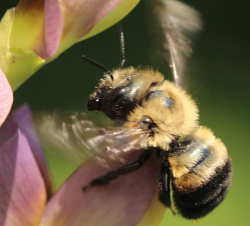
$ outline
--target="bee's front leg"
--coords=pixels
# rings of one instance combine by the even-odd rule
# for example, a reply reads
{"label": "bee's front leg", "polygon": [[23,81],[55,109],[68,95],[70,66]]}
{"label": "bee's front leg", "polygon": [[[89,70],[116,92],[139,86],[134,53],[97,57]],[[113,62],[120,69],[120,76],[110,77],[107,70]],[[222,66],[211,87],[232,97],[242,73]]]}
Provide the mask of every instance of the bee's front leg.
{"label": "bee's front leg", "polygon": [[97,186],[107,184],[111,181],[115,179],[119,176],[128,174],[141,168],[146,162],[149,158],[152,152],[151,148],[147,150],[145,150],[139,157],[139,158],[119,168],[118,169],[107,172],[106,174],[96,178],[91,181],[88,186],[83,187],[83,190],[86,191],[86,189],[92,186]]}

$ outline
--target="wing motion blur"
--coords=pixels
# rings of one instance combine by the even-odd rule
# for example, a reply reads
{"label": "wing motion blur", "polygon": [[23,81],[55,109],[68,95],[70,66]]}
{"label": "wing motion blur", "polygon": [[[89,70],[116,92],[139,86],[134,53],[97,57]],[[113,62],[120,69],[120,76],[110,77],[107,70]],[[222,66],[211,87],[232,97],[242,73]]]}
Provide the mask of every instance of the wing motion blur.
{"label": "wing motion blur", "polygon": [[186,58],[190,56],[192,52],[192,40],[198,32],[201,30],[202,24],[199,13],[194,9],[187,5],[181,2],[173,0],[148,0],[148,14],[147,14],[149,26],[149,32],[152,37],[153,45],[157,55],[161,57],[166,62],[167,62],[172,72],[175,83],[179,86],[182,86],[183,78],[183,73],[185,69]]}
{"label": "wing motion blur", "polygon": [[81,163],[94,156],[97,161],[104,166],[108,168],[108,162],[113,161],[126,162],[126,155],[131,152],[129,151],[141,149],[142,144],[145,137],[143,133],[138,131],[125,129],[121,126],[105,126],[106,123],[97,118],[93,119],[85,113],[68,112],[58,111],[53,111],[51,112],[39,112],[34,115],[35,123],[37,127],[38,133],[43,144],[54,152],[69,158],[74,161]]}

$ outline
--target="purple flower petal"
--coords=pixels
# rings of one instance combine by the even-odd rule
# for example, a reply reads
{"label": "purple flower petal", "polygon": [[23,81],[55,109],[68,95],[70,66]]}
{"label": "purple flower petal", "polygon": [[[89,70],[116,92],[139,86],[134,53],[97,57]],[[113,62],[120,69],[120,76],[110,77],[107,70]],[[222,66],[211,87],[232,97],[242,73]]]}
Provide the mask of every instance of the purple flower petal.
{"label": "purple flower petal", "polygon": [[26,104],[15,111],[11,116],[13,121],[15,121],[22,132],[25,136],[29,144],[36,161],[39,167],[39,169],[42,175],[45,182],[47,193],[49,199],[51,195],[52,197],[53,189],[53,188],[51,176],[49,172],[43,152],[38,140],[34,125],[33,126],[32,116],[29,108]]}
{"label": "purple flower petal", "polygon": [[[81,187],[88,185],[91,180],[101,175],[105,174],[108,170],[98,165],[92,160],[90,160],[81,167],[74,173],[51,199],[46,207],[42,222],[45,225],[51,225],[64,226],[68,225],[75,226],[85,225],[92,226],[96,225],[109,226],[121,225],[134,226],[140,222],[150,205],[157,188],[157,179],[159,170],[156,157],[152,156],[150,160],[140,169],[126,176],[121,176],[109,184],[101,186],[90,187],[84,192]],[[115,167],[114,168],[118,167],[118,163]]]}
{"label": "purple flower petal", "polygon": [[11,108],[13,101],[13,93],[9,83],[1,69],[0,70],[0,127],[5,120]]}
{"label": "purple flower petal", "polygon": [[[38,225],[43,211],[46,200],[46,192],[44,182],[27,140],[23,133],[18,128],[16,124],[12,123],[8,129],[13,131],[6,133],[12,134],[0,148],[0,195],[1,199],[0,206],[0,225],[23,226],[33,226]],[[1,130],[7,128],[4,126]]]}

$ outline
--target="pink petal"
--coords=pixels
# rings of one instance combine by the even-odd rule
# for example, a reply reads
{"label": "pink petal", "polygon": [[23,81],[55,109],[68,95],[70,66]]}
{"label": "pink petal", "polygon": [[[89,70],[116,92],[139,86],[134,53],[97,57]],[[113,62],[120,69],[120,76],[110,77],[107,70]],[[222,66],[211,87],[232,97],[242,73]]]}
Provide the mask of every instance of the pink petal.
{"label": "pink petal", "polygon": [[43,51],[45,52],[40,54],[40,55],[43,59],[47,59],[52,57],[55,53],[57,51],[60,41],[62,33],[63,27],[63,23],[62,10],[60,7],[60,1],[50,0],[45,0],[45,4],[44,8],[45,12],[45,33],[46,51]]}
{"label": "pink petal", "polygon": [[[12,135],[5,140],[4,145],[0,147],[0,195],[1,199],[0,206],[0,225],[13,226],[33,226],[38,225],[43,211],[46,199],[46,192],[44,182],[29,145],[26,138],[13,122],[10,127],[1,129],[7,129],[12,130],[7,133]],[[3,144],[2,137],[1,140]]]}
{"label": "pink petal", "polygon": [[65,26],[64,33],[69,31],[70,30],[74,32],[72,33],[77,33],[76,39],[80,39],[81,38],[91,30],[95,24],[99,22],[102,18],[116,7],[121,1],[122,0],[105,0],[107,1],[99,0],[92,1],[84,0],[72,0],[70,1],[64,0],[65,10],[66,8],[65,14],[65,18],[67,18]]}
{"label": "pink petal", "polygon": [[9,83],[1,69],[0,70],[0,127],[5,120],[7,116],[10,111],[13,101],[13,93]]}
{"label": "pink petal", "polygon": [[42,175],[45,182],[48,199],[51,196],[53,192],[53,188],[51,176],[49,172],[47,164],[41,147],[33,124],[32,117],[29,107],[27,105],[23,105],[23,106],[16,110],[12,115],[12,120],[15,121],[22,132],[25,136],[29,144],[36,161],[39,167],[40,172]]}
{"label": "pink petal", "polygon": [[60,1],[50,0],[21,0],[16,7],[13,25],[12,29],[11,40],[10,44],[11,48],[23,49],[27,49],[32,50],[37,53],[40,57],[44,59],[48,59],[52,57],[55,53],[58,48],[60,41],[63,27],[63,23],[62,10],[60,7]]}
{"label": "pink petal", "polygon": [[[108,170],[98,165],[92,160],[90,160],[76,171],[51,199],[46,207],[42,223],[46,225],[69,226],[67,225],[76,226],[84,225],[93,226],[100,225],[104,226],[119,225],[133,226],[138,225],[150,205],[157,188],[158,167],[156,158],[153,155],[150,160],[140,169],[126,176],[121,176],[107,185],[91,187],[84,192],[83,193],[82,187],[87,185],[92,179],[104,174],[108,171]],[[116,164],[115,168],[119,166]]]}

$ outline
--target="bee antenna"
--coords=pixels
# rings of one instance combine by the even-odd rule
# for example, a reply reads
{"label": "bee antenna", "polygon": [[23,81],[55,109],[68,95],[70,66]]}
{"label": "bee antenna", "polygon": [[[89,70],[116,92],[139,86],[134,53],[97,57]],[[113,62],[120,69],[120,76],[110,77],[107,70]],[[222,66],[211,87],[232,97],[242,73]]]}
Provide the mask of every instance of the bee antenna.
{"label": "bee antenna", "polygon": [[121,49],[122,59],[120,65],[121,70],[124,66],[125,62],[126,59],[125,58],[125,48],[124,33],[122,28],[122,24],[120,21],[118,24],[118,27],[120,35],[120,41]]}
{"label": "bee antenna", "polygon": [[114,77],[113,79],[113,77],[112,73],[105,67],[99,63],[90,59],[91,58],[88,58],[84,55],[82,55],[82,58],[92,64],[102,69],[109,75],[113,82]]}

